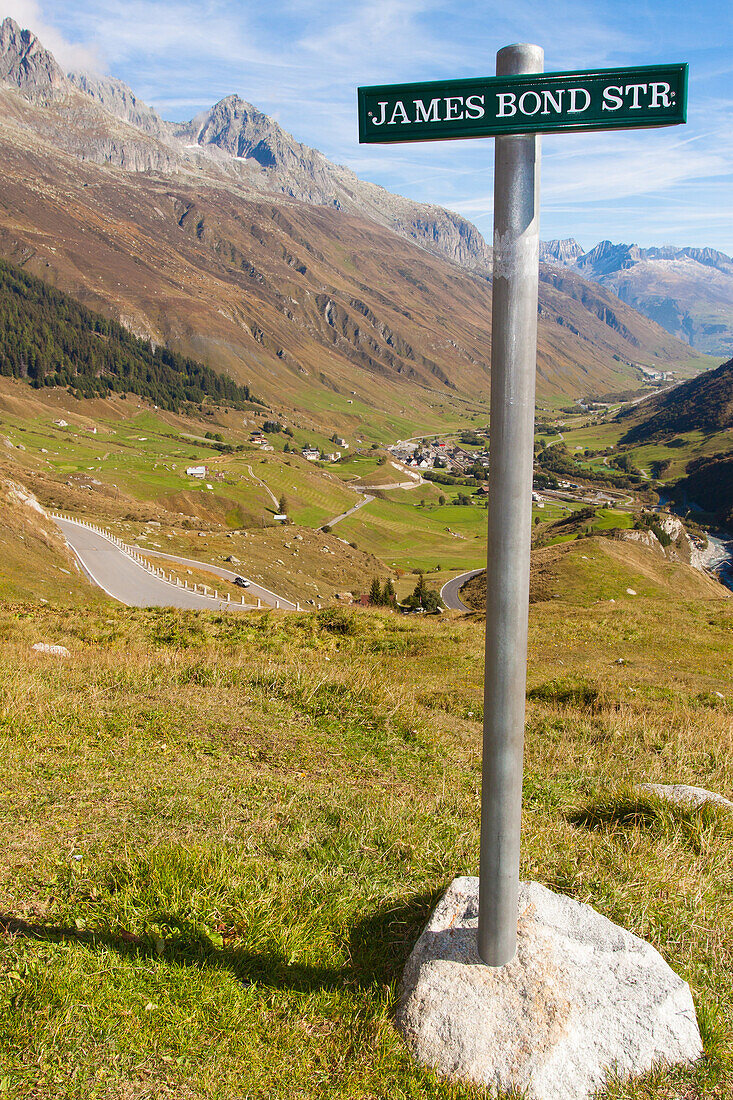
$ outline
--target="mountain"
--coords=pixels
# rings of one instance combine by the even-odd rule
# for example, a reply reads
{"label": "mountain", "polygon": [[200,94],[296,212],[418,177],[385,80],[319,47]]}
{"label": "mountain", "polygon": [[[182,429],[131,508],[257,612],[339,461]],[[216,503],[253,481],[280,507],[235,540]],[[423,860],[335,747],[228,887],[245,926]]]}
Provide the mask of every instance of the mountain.
{"label": "mountain", "polygon": [[583,250],[576,240],[572,239],[554,240],[547,242],[540,242],[540,262],[552,265],[568,266],[573,264],[577,258],[583,255]]}
{"label": "mountain", "polygon": [[629,418],[634,422],[621,439],[621,443],[633,444],[652,439],[659,439],[693,431],[709,434],[733,428],[733,358],[714,370],[708,371],[688,381],[645,401],[642,406],[631,408],[620,414],[619,419]]}
{"label": "mountain", "polygon": [[556,266],[570,267],[586,278],[601,284],[672,334],[703,352],[711,354],[730,354],[733,350],[733,259],[711,248],[672,247],[642,249],[636,245],[616,244],[605,240],[584,254],[574,240],[544,242],[541,248],[541,259]]}
{"label": "mountain", "polygon": [[27,96],[40,103],[47,103],[62,96],[68,83],[61,69],[51,54],[43,48],[38,39],[28,30],[22,30],[11,18],[6,18],[0,26],[0,80],[16,86]]}
{"label": "mountain", "polygon": [[[86,305],[124,323],[132,332],[231,375],[279,407],[297,408],[314,422],[359,428],[371,417],[390,415],[391,431],[425,421],[433,409],[485,408],[489,378],[489,252],[477,229],[455,214],[388,194],[295,140],[260,111],[232,95],[187,124],[168,124],[117,80],[64,74],[34,37],[7,20],[2,25],[4,82],[0,82],[0,255],[69,292]],[[575,397],[624,389],[642,378],[641,368],[663,369],[691,363],[689,350],[609,293],[575,273],[542,267],[538,359],[540,396]]]}

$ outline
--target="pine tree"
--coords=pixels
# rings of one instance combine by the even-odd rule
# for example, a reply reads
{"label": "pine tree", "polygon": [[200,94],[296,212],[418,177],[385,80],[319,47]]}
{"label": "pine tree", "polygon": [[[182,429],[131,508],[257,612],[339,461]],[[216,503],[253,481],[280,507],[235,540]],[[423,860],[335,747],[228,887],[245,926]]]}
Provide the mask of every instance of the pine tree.
{"label": "pine tree", "polygon": [[119,324],[93,313],[79,302],[19,268],[0,260],[0,374],[26,378],[36,387],[57,385],[72,386],[79,396],[91,397],[111,393],[134,392],[162,407],[175,411],[185,402],[201,403],[207,395],[215,402],[240,406],[253,399],[249,389],[217,374],[210,368],[163,347],[153,348],[149,341],[134,336]]}
{"label": "pine tree", "polygon": [[382,603],[386,606],[392,606],[395,601],[395,591],[393,583],[391,579],[388,579],[385,583],[382,590]]}
{"label": "pine tree", "polygon": [[416,585],[413,591],[413,596],[419,606],[425,606],[425,601],[427,594],[427,586],[426,586],[424,574],[420,572]]}
{"label": "pine tree", "polygon": [[379,606],[382,602],[382,593],[380,583],[378,577],[375,576],[372,581],[369,597],[369,603],[373,606]]}

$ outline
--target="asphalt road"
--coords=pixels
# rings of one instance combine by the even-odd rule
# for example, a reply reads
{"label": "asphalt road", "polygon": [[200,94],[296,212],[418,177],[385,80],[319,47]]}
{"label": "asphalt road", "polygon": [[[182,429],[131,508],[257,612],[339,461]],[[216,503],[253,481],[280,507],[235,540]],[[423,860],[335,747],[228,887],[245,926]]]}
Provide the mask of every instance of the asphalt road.
{"label": "asphalt road", "polygon": [[151,607],[155,606],[210,610],[225,609],[242,609],[240,604],[214,599],[188,591],[151,574],[107,538],[93,530],[69,520],[56,518],[54,522],[58,525],[89,578],[109,595],[128,606]]}
{"label": "asphalt road", "polygon": [[442,588],[440,594],[447,608],[462,611],[471,611],[474,610],[462,602],[459,596],[459,590],[468,580],[482,572],[484,569],[474,569],[458,576],[447,582]]}
{"label": "asphalt road", "polygon": [[[140,547],[139,552],[144,555],[158,558],[181,565],[194,567],[204,570],[229,581],[233,581],[238,576],[248,579],[244,573],[240,573],[196,559],[190,559]],[[296,604],[273,592],[251,581],[249,587],[243,591],[248,602],[255,602],[259,599],[265,604],[269,606],[287,610],[296,610]]]}
{"label": "asphalt road", "polygon": [[362,500],[360,501],[350,509],[321,525],[331,527],[348,517],[373,500],[373,496],[366,494]]}

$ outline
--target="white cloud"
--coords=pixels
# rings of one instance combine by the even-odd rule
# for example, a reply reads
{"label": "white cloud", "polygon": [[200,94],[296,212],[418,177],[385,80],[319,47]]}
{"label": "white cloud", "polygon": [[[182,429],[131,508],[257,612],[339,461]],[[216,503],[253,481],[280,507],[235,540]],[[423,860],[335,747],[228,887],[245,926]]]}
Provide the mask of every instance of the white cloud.
{"label": "white cloud", "polygon": [[[458,44],[439,40],[428,24],[428,17],[439,5],[436,0],[373,0],[369,3],[341,7],[334,19],[325,26],[321,23],[314,29],[306,29],[298,43],[298,48],[333,77],[344,72],[350,73],[353,80],[365,83],[371,79],[378,80],[398,66],[402,74],[407,70],[418,70],[426,63],[442,70],[447,65],[461,65],[462,53]],[[405,79],[403,74],[395,79]]]}
{"label": "white cloud", "polygon": [[64,71],[79,69],[101,71],[106,68],[101,50],[95,46],[71,42],[56,28],[45,20],[38,0],[0,0],[0,18],[11,17],[24,29],[30,29],[54,56]]}

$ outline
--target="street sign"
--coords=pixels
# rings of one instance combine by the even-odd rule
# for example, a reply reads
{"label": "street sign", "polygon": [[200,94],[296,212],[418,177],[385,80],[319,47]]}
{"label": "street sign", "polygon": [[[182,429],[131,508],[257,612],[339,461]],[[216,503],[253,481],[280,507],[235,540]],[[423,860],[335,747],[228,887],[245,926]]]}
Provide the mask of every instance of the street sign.
{"label": "street sign", "polygon": [[358,88],[359,120],[360,143],[385,143],[484,137],[523,133],[576,132],[675,125],[686,122],[687,64],[511,76]]}
{"label": "street sign", "polygon": [[667,126],[686,122],[687,64],[679,65],[543,74],[543,49],[532,44],[515,44],[498,51],[496,78],[359,88],[360,142],[377,143],[495,136],[495,143],[489,502],[487,550],[487,584],[479,901],[477,947],[480,958],[490,966],[505,966],[516,952],[529,592],[539,257],[539,178],[541,133],[585,131]]}

